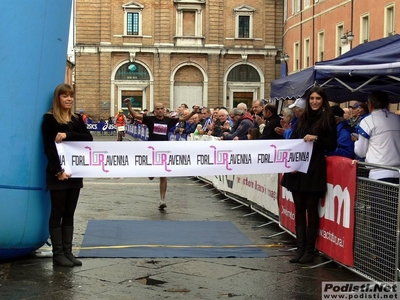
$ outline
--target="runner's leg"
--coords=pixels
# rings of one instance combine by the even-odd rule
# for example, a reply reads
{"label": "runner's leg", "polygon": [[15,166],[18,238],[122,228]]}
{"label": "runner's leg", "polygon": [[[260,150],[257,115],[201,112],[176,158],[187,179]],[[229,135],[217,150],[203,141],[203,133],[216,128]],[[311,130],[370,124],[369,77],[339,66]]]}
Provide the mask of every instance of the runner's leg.
{"label": "runner's leg", "polygon": [[161,210],[167,207],[164,200],[165,198],[167,187],[167,178],[165,177],[160,177],[160,198],[159,209]]}

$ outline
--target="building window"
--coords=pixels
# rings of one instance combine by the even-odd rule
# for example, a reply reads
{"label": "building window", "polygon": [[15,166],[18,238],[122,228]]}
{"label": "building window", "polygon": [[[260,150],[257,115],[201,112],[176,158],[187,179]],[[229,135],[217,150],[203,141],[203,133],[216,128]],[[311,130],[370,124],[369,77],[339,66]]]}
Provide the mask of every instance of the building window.
{"label": "building window", "polygon": [[304,8],[306,8],[310,6],[310,0],[304,0]]}
{"label": "building window", "polygon": [[392,36],[394,33],[394,25],[395,20],[394,15],[394,6],[392,5],[390,6],[386,6],[385,9],[385,24],[384,28],[385,32],[384,31],[384,36]]}
{"label": "building window", "polygon": [[144,7],[144,6],[137,2],[133,1],[123,5],[122,6],[124,13],[124,33],[125,35],[134,36],[141,36],[142,34],[142,11]]}
{"label": "building window", "polygon": [[285,24],[288,18],[288,0],[284,0],[284,20]]}
{"label": "building window", "polygon": [[324,32],[319,32],[318,37],[318,61],[323,61],[324,59],[324,43],[325,45],[324,36]]}
{"label": "building window", "polygon": [[344,34],[344,28],[343,24],[341,24],[337,26],[336,33],[336,56],[340,56],[342,53],[342,43],[341,38]]}
{"label": "building window", "polygon": [[296,14],[300,12],[301,10],[301,0],[292,0],[292,14]]}
{"label": "building window", "polygon": [[365,43],[369,41],[369,15],[364,15],[362,16],[361,17],[361,33],[360,37],[361,39],[360,43]]}
{"label": "building window", "polygon": [[227,80],[233,82],[260,82],[260,76],[259,74],[255,68],[251,66],[246,64],[242,64],[237,66],[232,69],[228,75]]}
{"label": "building window", "polygon": [[311,62],[310,61],[310,41],[309,39],[305,39],[304,44],[304,64],[305,68],[307,68],[309,67]]}
{"label": "building window", "polygon": [[133,63],[129,62],[121,66],[117,71],[115,75],[115,80],[149,80],[150,78],[148,71],[141,65],[137,63]]}
{"label": "building window", "polygon": [[294,59],[293,60],[293,69],[294,71],[298,71],[300,69],[299,60],[300,53],[299,53],[300,48],[299,43],[295,43],[294,46],[294,51],[293,55]]}
{"label": "building window", "polygon": [[176,46],[202,46],[203,40],[203,12],[205,0],[192,1],[190,0],[174,0],[176,7],[176,34],[175,36]]}
{"label": "building window", "polygon": [[134,13],[128,12],[127,15],[127,34],[130,35],[139,35],[139,13]]}
{"label": "building window", "polygon": [[249,38],[249,31],[250,17],[248,16],[239,16],[239,20],[238,35],[239,38]]}
{"label": "building window", "polygon": [[253,38],[253,18],[255,10],[255,9],[251,7],[245,4],[235,8],[234,10],[236,18],[235,19],[235,38]]}

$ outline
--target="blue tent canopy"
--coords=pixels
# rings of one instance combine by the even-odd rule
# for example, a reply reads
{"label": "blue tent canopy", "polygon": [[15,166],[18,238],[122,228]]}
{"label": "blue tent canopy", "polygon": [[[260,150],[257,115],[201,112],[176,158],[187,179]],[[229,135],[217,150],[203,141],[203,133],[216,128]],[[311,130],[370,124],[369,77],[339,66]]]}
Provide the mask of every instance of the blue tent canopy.
{"label": "blue tent canopy", "polygon": [[355,100],[366,101],[369,92],[376,90],[386,91],[389,95],[391,103],[396,103],[400,102],[400,34],[359,45],[353,49],[335,59],[316,63],[314,67],[309,68],[289,76],[281,78],[272,82],[271,97],[277,100],[288,99],[294,99],[305,94],[312,85],[320,85],[324,87],[328,95],[330,101],[341,103],[346,101]]}
{"label": "blue tent canopy", "polygon": [[271,98],[275,98],[277,100],[296,99],[302,97],[308,89],[314,86],[314,68],[309,68],[285,77],[283,77],[272,82],[271,89]]}

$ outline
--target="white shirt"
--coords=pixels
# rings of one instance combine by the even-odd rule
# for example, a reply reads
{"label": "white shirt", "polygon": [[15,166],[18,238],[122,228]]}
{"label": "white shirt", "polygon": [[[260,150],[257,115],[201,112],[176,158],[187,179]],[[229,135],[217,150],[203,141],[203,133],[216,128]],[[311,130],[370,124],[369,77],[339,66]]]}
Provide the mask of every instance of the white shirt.
{"label": "white shirt", "polygon": [[[365,162],[368,163],[379,164],[385,166],[400,166],[400,117],[393,113],[392,113],[385,109],[376,109],[371,112],[372,113],[360,122],[359,140],[355,142],[355,146],[354,150],[356,155],[360,157],[365,157]],[[369,177],[373,179],[390,178],[399,178],[399,172],[385,169],[371,169]]]}

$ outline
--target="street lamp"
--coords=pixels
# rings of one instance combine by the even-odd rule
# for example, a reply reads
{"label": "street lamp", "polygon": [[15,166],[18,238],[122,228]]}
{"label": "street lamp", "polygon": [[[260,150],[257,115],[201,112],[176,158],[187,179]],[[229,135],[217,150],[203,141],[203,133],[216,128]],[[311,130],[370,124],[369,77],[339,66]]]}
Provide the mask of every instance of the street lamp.
{"label": "street lamp", "polygon": [[353,35],[351,31],[345,31],[347,32],[343,34],[341,38],[342,45],[343,44],[344,44],[348,42],[352,42],[352,41],[354,38],[354,33]]}

